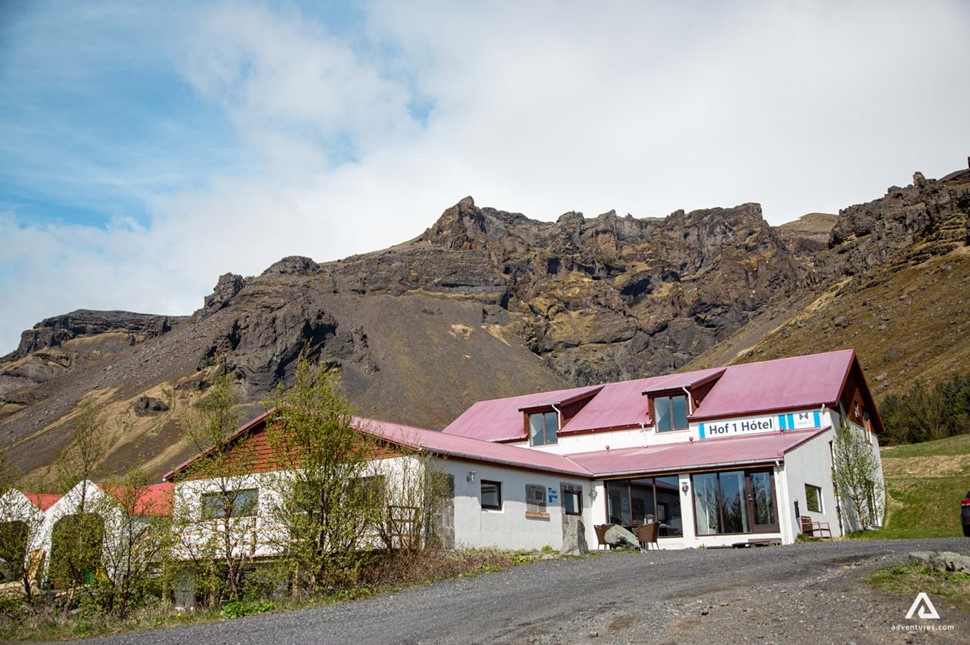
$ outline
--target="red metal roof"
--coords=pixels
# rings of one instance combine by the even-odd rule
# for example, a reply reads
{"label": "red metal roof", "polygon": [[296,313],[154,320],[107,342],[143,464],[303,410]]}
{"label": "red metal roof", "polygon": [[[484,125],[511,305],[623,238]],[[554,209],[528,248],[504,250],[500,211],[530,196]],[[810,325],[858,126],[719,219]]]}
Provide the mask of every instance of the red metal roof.
{"label": "red metal roof", "polygon": [[583,393],[594,392],[592,398],[559,432],[564,435],[601,430],[638,427],[641,423],[651,425],[648,394],[714,382],[710,391],[691,417],[692,420],[738,417],[764,412],[811,408],[835,404],[855,359],[852,349],[826,353],[681,373],[609,384],[479,402],[473,405],[447,427],[442,433],[490,441],[526,440],[523,410],[575,397]]}
{"label": "red metal roof", "polygon": [[46,511],[54,505],[57,501],[61,499],[62,495],[56,494],[33,493],[23,492],[24,495],[31,503],[42,511]]}
{"label": "red metal roof", "polygon": [[639,448],[628,448],[573,454],[570,458],[599,477],[632,474],[647,474],[665,472],[676,472],[726,466],[773,462],[784,458],[785,453],[821,434],[827,429],[819,430],[793,431],[776,432],[750,436],[694,441]]}
{"label": "red metal roof", "polygon": [[697,383],[706,382],[724,369],[718,368],[608,384],[561,429],[560,434],[580,433],[600,429],[637,427],[642,423],[646,425],[652,424],[649,407],[649,398],[643,393],[678,389]]}
{"label": "red metal roof", "polygon": [[[417,449],[422,449],[442,455],[510,465],[523,468],[544,470],[589,477],[589,471],[565,457],[559,455],[464,437],[445,435],[439,432],[375,420],[354,417],[353,423],[361,431],[391,443]],[[247,447],[253,472],[261,472],[275,469],[269,444],[262,430],[268,417],[275,410],[271,409],[247,423],[229,435],[227,441],[237,441],[247,434],[252,434]],[[165,476],[165,480],[171,480],[191,464],[206,455],[208,450],[192,457]]]}
{"label": "red metal roof", "polygon": [[[133,514],[139,516],[157,516],[170,515],[172,511],[174,498],[174,484],[170,482],[165,482],[147,486],[142,490],[141,495],[134,503]],[[117,501],[124,503],[126,494],[124,487],[98,484],[98,487]]]}
{"label": "red metal roof", "polygon": [[838,400],[846,378],[855,360],[854,349],[737,365],[728,367],[691,418],[695,420],[732,417],[797,408],[809,408],[835,404]]}
{"label": "red metal roof", "polygon": [[521,410],[555,404],[595,391],[603,386],[593,386],[524,395],[502,399],[488,400],[475,403],[442,432],[447,435],[455,435],[488,441],[517,440],[525,438],[524,418]]}
{"label": "red metal roof", "polygon": [[465,437],[378,421],[359,419],[358,428],[362,431],[389,442],[452,457],[497,463],[531,469],[559,472],[588,478],[591,474],[588,470],[567,457],[551,453]]}

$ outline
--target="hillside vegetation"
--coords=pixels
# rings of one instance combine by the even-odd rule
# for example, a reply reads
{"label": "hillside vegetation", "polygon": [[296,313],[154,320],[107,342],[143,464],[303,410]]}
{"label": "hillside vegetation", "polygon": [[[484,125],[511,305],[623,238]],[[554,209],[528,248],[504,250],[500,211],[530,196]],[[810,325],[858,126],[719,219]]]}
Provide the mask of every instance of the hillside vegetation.
{"label": "hillside vegetation", "polygon": [[970,434],[953,437],[911,445],[887,447],[881,450],[881,454],[887,494],[887,511],[884,529],[870,532],[872,538],[908,538],[961,536],[960,515],[960,502],[970,488]]}
{"label": "hillside vegetation", "polygon": [[224,274],[198,311],[184,318],[80,310],[42,321],[24,333],[18,349],[0,360],[0,441],[21,473],[41,474],[75,432],[73,417],[81,401],[94,397],[108,409],[117,438],[102,470],[117,473],[144,459],[153,475],[161,475],[191,452],[179,421],[190,402],[210,386],[213,373],[231,373],[238,392],[254,413],[277,383],[291,384],[296,358],[306,345],[319,349],[313,360],[342,370],[345,392],[362,415],[429,428],[442,428],[475,401],[733,363],[855,347],[877,400],[905,393],[918,380],[929,388],[970,362],[970,250],[970,171],[962,170],[937,181],[916,173],[908,187],[891,186],[881,198],[843,209],[836,215],[812,214],[779,228],[768,225],[757,203],[640,218],[609,212],[590,218],[572,211],[549,223],[476,204],[468,197],[446,210],[422,235],[391,248],[322,264],[305,257],[285,257],[255,277]]}

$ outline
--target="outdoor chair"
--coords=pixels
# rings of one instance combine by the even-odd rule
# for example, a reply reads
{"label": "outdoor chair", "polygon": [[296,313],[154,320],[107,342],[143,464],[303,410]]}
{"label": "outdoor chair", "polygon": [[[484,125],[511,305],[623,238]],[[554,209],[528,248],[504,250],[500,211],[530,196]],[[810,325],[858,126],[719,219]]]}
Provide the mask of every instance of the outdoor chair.
{"label": "outdoor chair", "polygon": [[604,548],[609,546],[606,540],[606,533],[613,524],[604,524],[602,525],[594,525],[594,529],[596,534],[598,544],[598,548]]}
{"label": "outdoor chair", "polygon": [[650,549],[650,543],[659,548],[657,540],[659,534],[660,524],[658,521],[653,521],[641,525],[635,528],[635,534],[642,548]]}
{"label": "outdoor chair", "polygon": [[824,539],[822,538],[832,539],[832,535],[829,522],[814,521],[811,517],[805,516],[801,516],[801,529],[803,534],[812,539]]}

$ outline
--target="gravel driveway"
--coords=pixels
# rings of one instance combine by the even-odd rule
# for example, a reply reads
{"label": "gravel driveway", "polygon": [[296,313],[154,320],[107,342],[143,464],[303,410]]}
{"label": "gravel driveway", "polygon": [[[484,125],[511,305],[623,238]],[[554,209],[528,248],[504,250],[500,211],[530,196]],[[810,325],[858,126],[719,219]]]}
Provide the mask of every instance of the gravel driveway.
{"label": "gravel driveway", "polygon": [[[654,551],[647,553],[606,553],[593,558],[541,561],[498,573],[448,581],[387,596],[309,610],[271,614],[91,641],[99,643],[294,643],[704,643],[879,643],[970,643],[970,612],[956,610],[942,599],[933,599],[941,620],[905,620],[913,598],[889,595],[869,588],[862,580],[871,570],[904,561],[908,552],[918,550],[951,550],[970,554],[970,540],[954,538],[937,540],[828,542],[736,550]],[[893,625],[917,625],[952,626],[952,631],[913,633],[892,630]]]}

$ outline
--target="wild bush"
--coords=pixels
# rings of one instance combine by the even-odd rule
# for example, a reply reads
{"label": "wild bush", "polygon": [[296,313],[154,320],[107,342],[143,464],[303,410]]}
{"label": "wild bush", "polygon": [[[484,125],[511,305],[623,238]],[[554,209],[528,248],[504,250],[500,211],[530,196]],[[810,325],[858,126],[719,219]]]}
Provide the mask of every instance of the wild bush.
{"label": "wild bush", "polygon": [[970,373],[963,375],[956,373],[930,387],[919,381],[915,382],[903,396],[889,395],[882,402],[879,409],[886,432],[886,444],[907,444],[939,439],[957,435],[970,433]]}

